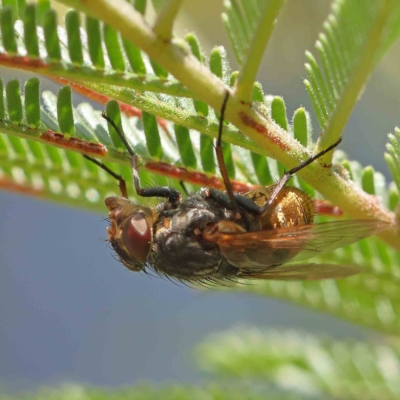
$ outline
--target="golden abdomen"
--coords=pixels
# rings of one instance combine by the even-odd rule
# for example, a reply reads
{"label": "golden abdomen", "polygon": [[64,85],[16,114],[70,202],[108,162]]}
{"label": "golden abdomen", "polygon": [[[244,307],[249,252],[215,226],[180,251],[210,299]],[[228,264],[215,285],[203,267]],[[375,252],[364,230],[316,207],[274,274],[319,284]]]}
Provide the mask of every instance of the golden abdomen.
{"label": "golden abdomen", "polygon": [[[260,230],[265,230],[286,227],[298,226],[312,224],[314,216],[314,207],[312,199],[304,192],[298,188],[286,186],[282,188],[274,201],[267,211],[260,217]],[[275,185],[256,189],[246,194],[246,196],[253,200],[258,206],[262,207],[268,199],[275,186]]]}

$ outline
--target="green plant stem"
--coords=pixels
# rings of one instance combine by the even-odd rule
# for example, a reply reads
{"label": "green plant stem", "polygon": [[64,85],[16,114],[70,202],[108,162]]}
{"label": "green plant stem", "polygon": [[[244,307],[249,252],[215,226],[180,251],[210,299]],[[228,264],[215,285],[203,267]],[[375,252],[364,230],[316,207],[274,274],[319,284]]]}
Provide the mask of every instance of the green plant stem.
{"label": "green plant stem", "polygon": [[171,0],[166,2],[163,8],[157,17],[153,30],[158,37],[163,40],[169,41],[172,37],[172,33],[173,25],[175,17],[178,12],[182,2],[182,0]]}
{"label": "green plant stem", "polygon": [[[87,13],[118,29],[125,38],[144,51],[148,53],[150,57],[169,71],[195,94],[199,100],[204,101],[215,109],[219,110],[223,101],[227,88],[215,75],[192,55],[184,42],[175,40],[166,43],[157,37],[140,14],[135,11],[125,0],[88,0],[84,2],[77,0],[58,0],[62,3]],[[289,168],[296,166],[302,161],[310,157],[310,153],[286,132],[270,119],[260,115],[251,107],[243,103],[234,97],[230,97],[226,112],[226,118],[261,147],[268,150],[269,155],[277,159]],[[384,208],[378,203],[375,197],[368,195],[355,187],[353,183],[345,180],[323,166],[319,163],[313,163],[307,169],[300,172],[299,176],[303,178],[324,196],[354,218],[360,218],[384,220],[395,224],[395,215]],[[379,236],[389,244],[400,250],[400,233],[393,229],[382,232]]]}
{"label": "green plant stem", "polygon": [[272,0],[266,9],[262,18],[260,18],[258,28],[255,32],[247,55],[238,75],[234,89],[234,96],[243,101],[249,103],[251,102],[253,93],[253,86],[265,49],[275,27],[275,21],[278,15],[286,0]]}

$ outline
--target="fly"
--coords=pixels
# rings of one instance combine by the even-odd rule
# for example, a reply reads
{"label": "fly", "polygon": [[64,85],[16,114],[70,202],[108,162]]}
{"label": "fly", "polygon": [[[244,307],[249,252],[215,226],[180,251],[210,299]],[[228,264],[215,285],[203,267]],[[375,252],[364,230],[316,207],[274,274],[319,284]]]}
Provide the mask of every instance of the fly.
{"label": "fly", "polygon": [[298,262],[353,243],[388,228],[388,222],[373,220],[349,220],[320,223],[314,223],[314,207],[312,199],[299,188],[285,186],[290,177],[336,147],[340,140],[284,174],[278,183],[256,189],[242,195],[233,192],[222,154],[221,142],[224,114],[229,95],[227,91],[222,107],[216,149],[217,159],[227,192],[205,187],[194,194],[183,196],[177,189],[166,186],[147,188],[141,187],[138,170],[138,158],[122,133],[113,121],[103,113],[103,117],[114,127],[130,155],[134,186],[138,196],[164,198],[163,202],[154,207],[145,207],[129,201],[124,179],[98,160],[85,156],[119,181],[121,195],[106,198],[105,203],[109,211],[110,224],[107,228],[108,239],[123,265],[133,271],[144,271],[153,270],[160,275],[192,283],[215,283],[222,284],[241,279],[312,280],[345,277],[360,272],[360,267],[353,265],[318,264]]}

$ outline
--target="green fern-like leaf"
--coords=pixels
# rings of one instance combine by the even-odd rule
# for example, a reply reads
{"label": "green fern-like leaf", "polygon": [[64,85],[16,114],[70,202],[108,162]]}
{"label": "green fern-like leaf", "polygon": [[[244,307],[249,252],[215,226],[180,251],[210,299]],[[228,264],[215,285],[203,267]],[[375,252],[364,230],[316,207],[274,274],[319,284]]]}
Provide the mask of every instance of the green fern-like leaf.
{"label": "green fern-like leaf", "polygon": [[320,142],[321,148],[339,138],[364,87],[366,81],[381,58],[400,33],[399,25],[400,19],[400,3],[390,0],[386,1],[372,0],[357,2],[338,0],[333,3],[332,12],[324,24],[324,30],[320,35],[316,45],[321,61],[320,65],[309,51],[306,54],[308,61],[306,68],[309,78],[305,83],[319,121],[320,126],[324,133]]}
{"label": "green fern-like leaf", "polygon": [[223,18],[226,27],[237,59],[242,68],[241,69],[237,78],[235,86],[235,92],[238,97],[244,101],[250,101],[252,97],[253,85],[263,54],[265,48],[275,26],[276,19],[284,3],[284,0],[256,0],[244,1],[240,0],[238,1],[229,1],[225,2],[225,11]]}
{"label": "green fern-like leaf", "polygon": [[[65,17],[65,28],[57,25],[57,13],[52,9],[48,9],[44,14],[40,4],[28,4],[21,14],[21,21],[11,17],[13,9],[5,5],[2,10],[2,40],[4,57],[0,63],[7,66],[11,62],[15,67],[34,72],[45,73],[55,79],[62,77],[77,82],[87,81],[105,85],[116,85],[140,91],[153,91],[175,95],[191,95],[176,79],[162,75],[159,70],[155,71],[148,57],[128,42],[122,39],[117,31],[95,19],[87,17],[83,29],[80,25],[79,14],[75,11],[70,11]],[[42,10],[42,24],[38,20],[38,16]],[[28,56],[23,58],[17,56]],[[10,3],[17,3],[16,0]]]}
{"label": "green fern-like leaf", "polygon": [[[70,86],[64,86],[57,97],[46,91],[40,97],[38,80],[33,78],[25,83],[25,101],[21,102],[20,82],[10,81],[5,88],[5,101],[2,107],[3,120],[0,124],[2,131],[12,136],[2,135],[2,169],[5,174],[3,187],[48,199],[100,211],[100,205],[107,193],[119,194],[114,180],[92,166],[78,154],[72,152],[80,152],[103,158],[113,170],[120,171],[127,181],[132,181],[128,155],[117,133],[100,117],[100,112],[95,110],[88,104],[80,104],[76,108],[72,106]],[[199,163],[200,153],[194,145],[200,137],[181,126],[163,123],[159,126],[154,115],[143,112],[142,115],[128,117],[120,113],[119,104],[114,101],[107,103],[106,111],[122,129],[137,153],[154,167],[154,162],[161,161],[171,166],[185,166],[192,169]],[[30,164],[35,165],[36,177],[41,176],[42,184],[28,177],[20,178],[25,174],[21,171],[18,179],[13,172],[13,166],[20,167],[29,159]],[[252,170],[247,168],[243,161],[237,162],[236,176],[242,181],[251,181]],[[46,176],[50,174],[56,175],[61,173],[57,192],[53,191]],[[242,160],[246,151],[235,147],[233,156],[238,160]],[[56,158],[58,166],[46,158],[47,153],[59,154]],[[29,155],[24,149],[30,146],[35,147],[36,151]],[[145,182],[149,179],[149,174],[144,170],[142,174]],[[84,194],[89,190],[95,191],[97,195],[88,196]],[[21,149],[16,160],[14,148]],[[80,190],[68,190],[71,184]],[[130,194],[135,198],[135,191],[131,187]],[[48,168],[48,172],[41,173],[41,168]],[[173,171],[169,174],[164,172],[167,176],[174,177]],[[159,174],[163,172],[160,164]],[[184,108],[181,104],[177,103],[179,107]],[[206,174],[203,179],[208,179]]]}

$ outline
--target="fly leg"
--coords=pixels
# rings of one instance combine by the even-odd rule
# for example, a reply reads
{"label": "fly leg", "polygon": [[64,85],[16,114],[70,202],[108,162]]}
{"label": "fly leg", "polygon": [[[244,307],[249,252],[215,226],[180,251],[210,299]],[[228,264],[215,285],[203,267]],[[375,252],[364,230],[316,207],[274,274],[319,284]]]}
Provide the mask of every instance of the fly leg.
{"label": "fly leg", "polygon": [[125,180],[123,179],[121,175],[119,175],[113,171],[103,163],[87,155],[83,155],[83,157],[92,162],[98,166],[105,171],[119,182],[119,186],[122,197],[128,199],[126,184]]}
{"label": "fly leg", "polygon": [[[124,135],[114,121],[103,112],[102,117],[108,121],[115,130],[125,146],[130,155],[134,186],[137,194],[143,197],[158,197],[167,198],[169,202],[174,203],[180,198],[180,192],[176,189],[171,187],[163,186],[148,188],[141,188],[138,169],[138,157],[127,141]],[[102,163],[86,155],[84,157],[93,162],[108,173],[119,181],[120,188],[122,196],[127,198],[126,184],[122,177],[112,171]]]}
{"label": "fly leg", "polygon": [[225,95],[223,102],[220,115],[219,128],[218,135],[215,147],[216,155],[218,163],[223,180],[227,194],[229,198],[229,202],[230,204],[229,208],[236,212],[237,209],[237,204],[235,196],[228,174],[225,162],[223,156],[222,147],[221,142],[222,144],[222,138],[223,124],[226,107],[230,94],[227,89]]}
{"label": "fly leg", "polygon": [[334,143],[308,159],[296,167],[286,172],[275,186],[268,200],[263,207],[260,207],[259,213],[262,214],[269,208],[276,198],[279,193],[291,177],[293,175],[302,169],[306,167],[316,160],[332,150],[339,145],[342,140],[342,137],[340,137],[339,140]]}

